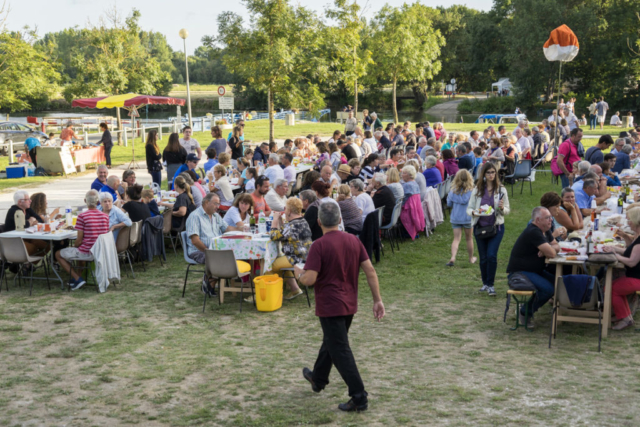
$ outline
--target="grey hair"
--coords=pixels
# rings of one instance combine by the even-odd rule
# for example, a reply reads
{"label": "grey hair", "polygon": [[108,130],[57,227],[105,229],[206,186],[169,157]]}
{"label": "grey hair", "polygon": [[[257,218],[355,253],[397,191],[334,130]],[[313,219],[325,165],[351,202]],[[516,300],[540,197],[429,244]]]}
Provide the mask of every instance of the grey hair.
{"label": "grey hair", "polygon": [[122,179],[123,181],[130,177],[131,175],[135,175],[135,171],[128,169],[129,170],[125,170],[123,173]]}
{"label": "grey hair", "polygon": [[375,118],[377,118],[377,114],[376,112],[372,112],[370,115],[370,117]]}
{"label": "grey hair", "polygon": [[99,196],[97,191],[95,190],[91,190],[86,193],[85,197],[85,201],[87,205],[87,207],[92,208],[93,206],[93,208],[97,207],[99,200]]}
{"label": "grey hair", "polygon": [[190,186],[194,186],[194,182],[190,175],[189,175],[186,171],[181,173],[178,175],[184,178],[186,183]]}
{"label": "grey hair", "polygon": [[299,193],[299,195],[300,199],[306,201],[311,204],[312,203],[313,203],[317,200],[317,196],[313,190],[304,190]]}
{"label": "grey hair", "polygon": [[361,179],[357,178],[349,182],[349,184],[353,186],[355,188],[360,192],[364,191],[364,183]]}
{"label": "grey hair", "polygon": [[207,193],[203,198],[202,203],[209,202],[215,197],[219,198],[218,194],[214,192],[209,192],[211,193]]}
{"label": "grey hair", "polygon": [[417,174],[416,169],[414,166],[407,165],[402,168],[402,171],[407,173],[413,178],[411,179],[415,179],[416,175]]}
{"label": "grey hair", "polygon": [[279,162],[280,158],[279,160],[279,155],[275,153],[271,153],[269,156],[269,160],[273,160],[277,162]]}
{"label": "grey hair", "polygon": [[456,150],[462,154],[466,154],[467,150],[465,146],[461,144],[459,144],[456,148]]}
{"label": "grey hair", "polygon": [[619,145],[621,142],[623,145],[626,144],[626,139],[624,138],[619,138],[615,141],[615,145]]}
{"label": "grey hair", "polygon": [[319,207],[318,218],[323,226],[328,227],[332,227],[336,226],[340,224],[341,216],[340,209],[338,204],[331,201],[326,201],[328,202],[321,203]]}
{"label": "grey hair", "polygon": [[276,179],[273,184],[273,188],[277,188],[286,183],[288,184],[288,182],[286,179],[282,179]]}
{"label": "grey hair", "polygon": [[527,122],[526,120],[521,120],[520,122],[519,120],[519,125],[523,125],[526,126]]}
{"label": "grey hair", "polygon": [[97,172],[101,170],[108,170],[107,166],[102,164],[97,167]]}
{"label": "grey hair", "polygon": [[583,174],[587,172],[591,166],[590,162],[586,161],[581,161],[580,163],[579,161],[578,167],[579,171]]}
{"label": "grey hair", "polygon": [[378,159],[384,161],[386,161],[386,155],[382,153],[378,153]]}
{"label": "grey hair", "polygon": [[14,202],[17,205],[19,201],[25,197],[29,197],[29,195],[27,191],[23,190],[19,190],[15,192],[13,196]]}
{"label": "grey hair", "polygon": [[429,148],[425,150],[425,154],[428,156],[436,156],[436,150],[433,148]]}
{"label": "grey hair", "polygon": [[418,140],[418,144],[423,143],[424,141],[425,145],[427,143],[427,139],[423,136],[421,136]]}
{"label": "grey hair", "polygon": [[380,131],[375,131],[374,133],[374,137],[380,137],[382,136],[382,132]]}
{"label": "grey hair", "polygon": [[427,155],[425,159],[425,163],[429,166],[435,166],[437,163],[437,159],[432,155]]}
{"label": "grey hair", "polygon": [[566,193],[575,193],[575,191],[570,187],[564,187],[561,193],[561,197],[563,198]]}
{"label": "grey hair", "polygon": [[592,180],[597,181],[599,178],[597,174],[594,172],[590,171],[585,174],[584,175],[583,179],[584,181],[588,180]]}
{"label": "grey hair", "polygon": [[411,159],[404,163],[408,166],[412,166],[416,170],[416,174],[420,169],[421,167],[419,161],[416,159]]}
{"label": "grey hair", "polygon": [[630,154],[633,150],[632,146],[628,144],[626,144],[622,147],[621,151],[626,154]]}
{"label": "grey hair", "polygon": [[532,212],[531,221],[534,222],[538,219],[545,210],[548,211],[548,209],[544,207],[540,206],[538,206],[534,208]]}
{"label": "grey hair", "polygon": [[436,138],[435,137],[431,137],[427,139],[427,144],[432,146],[436,141]]}
{"label": "grey hair", "polygon": [[588,180],[585,180],[583,185],[583,189],[592,187],[597,188],[597,184],[595,180],[590,179],[586,179]]}
{"label": "grey hair", "polygon": [[384,186],[385,185],[387,184],[387,178],[386,174],[379,172],[374,174],[372,179],[377,182]]}
{"label": "grey hair", "polygon": [[114,175],[107,177],[107,184],[108,186],[113,188],[113,187],[119,180],[120,179],[116,176]]}
{"label": "grey hair", "polygon": [[101,204],[104,200],[108,199],[113,202],[113,197],[110,193],[105,191],[106,192],[100,192],[98,195],[98,197]]}

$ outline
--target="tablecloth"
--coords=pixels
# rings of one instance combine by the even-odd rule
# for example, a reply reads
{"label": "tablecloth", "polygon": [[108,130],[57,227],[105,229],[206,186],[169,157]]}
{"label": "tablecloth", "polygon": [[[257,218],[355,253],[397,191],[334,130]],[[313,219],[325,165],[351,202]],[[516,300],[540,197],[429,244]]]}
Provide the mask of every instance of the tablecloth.
{"label": "tablecloth", "polygon": [[213,240],[213,249],[218,250],[233,250],[236,260],[264,260],[265,271],[269,271],[278,255],[278,247],[277,243],[272,241],[268,238],[264,237],[255,237],[250,240],[240,239],[224,239],[220,237]]}
{"label": "tablecloth", "polygon": [[89,164],[92,163],[105,163],[104,147],[100,146],[101,147],[88,148],[80,150],[73,151],[72,153],[74,160],[76,166]]}

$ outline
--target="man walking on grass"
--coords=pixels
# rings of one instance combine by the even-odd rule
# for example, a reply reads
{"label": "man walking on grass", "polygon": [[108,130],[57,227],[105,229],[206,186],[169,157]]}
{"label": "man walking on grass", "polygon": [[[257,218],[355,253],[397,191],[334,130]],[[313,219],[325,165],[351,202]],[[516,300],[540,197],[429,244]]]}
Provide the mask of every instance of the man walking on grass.
{"label": "man walking on grass", "polygon": [[373,297],[373,316],[379,321],[384,317],[385,311],[379,290],[378,278],[364,247],[357,237],[337,230],[341,219],[339,206],[333,203],[324,203],[319,206],[318,221],[324,235],[313,243],[309,252],[304,269],[294,265],[297,282],[308,287],[315,284],[316,310],[323,332],[323,341],[313,371],[303,367],[303,377],[311,383],[313,392],[320,393],[329,383],[329,374],[334,364],[348,387],[349,401],[338,406],[341,411],[365,411],[368,406],[367,394],[348,341],[348,333],[353,317],[357,310],[358,286],[358,276],[360,268],[364,271]]}

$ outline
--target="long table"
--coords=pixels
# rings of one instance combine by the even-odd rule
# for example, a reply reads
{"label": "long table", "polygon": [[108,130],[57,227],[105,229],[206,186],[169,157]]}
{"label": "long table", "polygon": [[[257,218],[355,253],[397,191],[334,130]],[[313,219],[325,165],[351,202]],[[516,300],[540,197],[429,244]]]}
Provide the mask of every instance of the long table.
{"label": "long table", "polygon": [[41,240],[49,242],[49,249],[48,254],[50,258],[49,264],[52,268],[51,269],[59,280],[61,285],[61,289],[64,289],[64,281],[53,266],[54,260],[53,241],[62,241],[67,239],[74,240],[77,238],[77,231],[71,230],[58,233],[48,233],[42,232],[28,233],[25,231],[14,231],[0,233],[0,237],[19,237],[23,239]]}

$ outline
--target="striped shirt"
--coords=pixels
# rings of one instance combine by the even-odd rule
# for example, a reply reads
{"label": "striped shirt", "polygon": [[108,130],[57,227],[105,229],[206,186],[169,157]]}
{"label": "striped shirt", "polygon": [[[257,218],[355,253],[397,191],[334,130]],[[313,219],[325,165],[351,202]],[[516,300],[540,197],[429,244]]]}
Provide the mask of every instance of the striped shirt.
{"label": "striped shirt", "polygon": [[227,230],[228,224],[224,222],[220,215],[216,213],[210,217],[201,206],[193,212],[189,216],[186,222],[187,242],[188,254],[192,254],[200,250],[191,242],[191,236],[198,235],[205,247],[209,248],[213,239],[221,235]]}
{"label": "striped shirt", "polygon": [[76,226],[75,225],[76,230],[84,232],[81,246],[78,248],[80,252],[88,254],[99,236],[109,232],[109,216],[106,214],[96,209],[91,209],[78,215]]}

